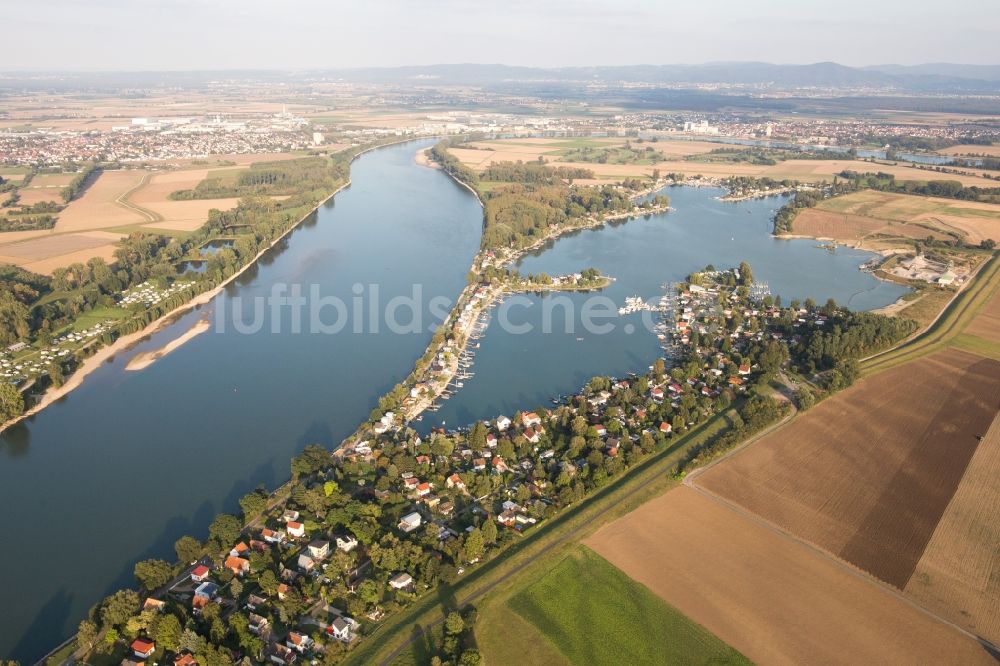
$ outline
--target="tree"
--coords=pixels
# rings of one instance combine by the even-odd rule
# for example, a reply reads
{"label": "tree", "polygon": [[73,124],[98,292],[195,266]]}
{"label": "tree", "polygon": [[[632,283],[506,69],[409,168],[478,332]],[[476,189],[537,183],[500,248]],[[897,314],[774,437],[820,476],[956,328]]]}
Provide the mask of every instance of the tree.
{"label": "tree", "polygon": [[462,633],[465,629],[465,623],[462,617],[459,613],[453,611],[448,614],[445,621],[445,630],[448,635],[456,636]]}
{"label": "tree", "polygon": [[470,531],[464,545],[465,554],[468,561],[478,560],[483,554],[485,546],[483,536],[480,529],[477,526]]}
{"label": "tree", "polygon": [[494,520],[489,517],[488,516],[482,527],[482,534],[484,542],[491,545],[495,543],[498,535],[498,529]]}
{"label": "tree", "polygon": [[175,542],[174,548],[179,561],[183,564],[191,563],[197,560],[203,554],[203,546],[198,540],[190,536],[183,536]]}
{"label": "tree", "polygon": [[163,586],[173,578],[173,569],[169,563],[165,561],[157,559],[149,559],[137,563],[134,568],[134,576],[146,591],[153,591]]}
{"label": "tree", "polygon": [[23,397],[14,385],[6,382],[0,383],[0,422],[6,421],[21,415],[24,410],[24,402]]}
{"label": "tree", "polygon": [[261,488],[257,488],[240,499],[239,502],[243,515],[244,524],[248,524],[253,519],[262,513],[266,507],[268,500],[267,493]]}
{"label": "tree", "polygon": [[98,638],[98,627],[94,622],[85,619],[81,621],[78,627],[77,638],[79,644],[86,650],[92,649],[96,643]]}
{"label": "tree", "polygon": [[119,590],[105,599],[101,605],[100,616],[105,627],[116,627],[125,623],[139,608],[139,594],[133,590]]}
{"label": "tree", "polygon": [[270,569],[265,569],[259,578],[258,583],[261,588],[268,596],[272,596],[276,591],[278,586],[278,582],[272,570]]}
{"label": "tree", "polygon": [[182,632],[179,640],[177,649],[180,651],[188,651],[192,653],[199,653],[202,651],[205,641],[193,630],[189,628]]}
{"label": "tree", "polygon": [[382,591],[378,583],[371,579],[366,579],[359,584],[357,592],[359,598],[368,606],[376,604],[382,599]]}
{"label": "tree", "polygon": [[242,525],[240,521],[235,516],[228,514],[220,514],[214,519],[209,528],[209,534],[212,539],[217,542],[220,548],[226,548],[237,541],[240,537]]}
{"label": "tree", "polygon": [[157,625],[154,634],[155,640],[159,647],[169,650],[176,650],[179,648],[182,632],[182,627],[177,617],[172,614],[165,614]]}
{"label": "tree", "polygon": [[747,262],[741,262],[739,268],[740,285],[749,285],[753,283],[753,276],[751,268]]}

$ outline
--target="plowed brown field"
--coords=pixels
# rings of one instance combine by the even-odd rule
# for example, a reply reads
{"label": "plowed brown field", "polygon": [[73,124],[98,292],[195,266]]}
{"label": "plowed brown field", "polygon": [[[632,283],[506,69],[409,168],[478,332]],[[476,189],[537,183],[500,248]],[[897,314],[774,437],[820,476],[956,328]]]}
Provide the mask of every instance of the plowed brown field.
{"label": "plowed brown field", "polygon": [[979,445],[954,496],[948,506],[905,589],[907,593],[953,622],[1000,645],[1000,416],[998,416]]}
{"label": "plowed brown field", "polygon": [[624,517],[600,529],[584,543],[686,615],[759,664],[996,664],[977,642],[820,553],[738,513],[696,489],[682,486],[650,501]]}
{"label": "plowed brown field", "polygon": [[827,400],[795,421],[705,472],[696,483],[901,589],[906,585],[959,484],[981,436],[985,434],[1000,405],[1000,362],[949,349],[862,380],[854,387]]}

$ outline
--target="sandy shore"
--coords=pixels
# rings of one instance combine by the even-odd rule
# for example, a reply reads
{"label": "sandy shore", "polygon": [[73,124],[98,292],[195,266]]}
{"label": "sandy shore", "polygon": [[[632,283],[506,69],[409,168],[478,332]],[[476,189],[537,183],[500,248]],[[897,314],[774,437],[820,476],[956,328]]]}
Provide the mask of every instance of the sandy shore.
{"label": "sandy shore", "polygon": [[439,165],[428,157],[427,152],[430,149],[419,149],[414,156],[414,162],[419,165],[422,166],[435,169],[440,169]]}
{"label": "sandy shore", "polygon": [[136,355],[130,359],[125,368],[128,371],[135,371],[142,370],[161,358],[178,348],[198,335],[207,331],[211,328],[210,322],[206,319],[200,319],[186,332],[180,336],[172,340],[159,349],[141,353]]}

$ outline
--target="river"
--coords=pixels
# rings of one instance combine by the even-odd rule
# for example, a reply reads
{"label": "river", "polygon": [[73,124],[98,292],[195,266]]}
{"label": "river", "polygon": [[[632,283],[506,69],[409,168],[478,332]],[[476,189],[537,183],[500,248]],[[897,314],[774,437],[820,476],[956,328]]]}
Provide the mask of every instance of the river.
{"label": "river", "polygon": [[[0,437],[0,502],[8,535],[1,553],[0,655],[31,662],[71,633],[91,605],[119,587],[131,585],[133,563],[152,556],[174,560],[172,545],[181,534],[205,537],[210,520],[220,511],[238,511],[237,499],[260,483],[272,489],[289,478],[288,459],[309,442],[335,446],[368,416],[378,397],[406,376],[430,340],[430,296],[456,297],[480,240],[482,212],[474,196],[439,171],[415,165],[412,155],[427,141],[384,148],[361,157],[352,167],[353,184],[313,215],[219,297],[94,372],[77,391]],[[771,217],[781,198],[724,204],[717,189],[681,187],[668,190],[675,211],[569,235],[522,259],[521,271],[558,274],[595,266],[618,280],[602,294],[620,305],[626,296],[656,297],[662,282],[679,279],[709,263],[728,267],[744,260],[785,299],[833,297],[858,309],[892,303],[904,290],[856,270],[869,254],[841,247],[833,254],[806,240],[776,240],[769,235]],[[660,351],[655,336],[640,326],[629,334],[622,325],[606,336],[562,329],[565,310],[556,310],[554,333],[518,335],[493,322],[478,351],[472,380],[438,412],[425,415],[422,428],[444,421],[452,425],[546,404],[551,396],[572,391],[593,374],[619,374],[647,367]],[[335,335],[294,331],[291,311],[263,309],[260,330],[240,333],[231,318],[238,311],[244,324],[253,321],[251,304],[281,286],[299,284],[352,305],[356,285],[378,284],[380,302],[411,294],[415,283],[423,287],[422,332],[399,336],[385,327]],[[128,373],[123,368],[133,355],[162,347],[207,315],[214,326],[143,370]],[[511,322],[539,323],[542,299],[531,296],[527,307],[508,301]],[[569,299],[579,313],[587,294],[546,296]]]}
{"label": "river", "polygon": [[233,312],[233,304],[269,294],[273,284],[319,285],[323,296],[337,296],[350,304],[355,284],[378,284],[381,301],[411,294],[412,284],[421,283],[425,296],[457,297],[480,241],[482,212],[476,198],[441,172],[414,165],[413,155],[427,141],[383,148],[364,155],[352,165],[352,185],[326,204],[217,298],[96,371],[67,398],[0,436],[0,504],[7,534],[0,555],[0,655],[29,663],[70,635],[90,607],[108,593],[133,583],[133,563],[152,556],[174,560],[173,542],[184,533],[204,538],[210,521],[219,511],[238,511],[237,499],[260,483],[273,488],[289,478],[289,459],[309,442],[332,446],[351,433],[368,415],[379,396],[405,377],[430,340],[430,332],[400,336],[386,330],[353,334],[353,324],[338,335],[292,333],[290,314],[282,312],[281,331],[273,334],[269,309],[261,332],[243,335],[231,325],[199,335],[141,372],[123,371],[130,356],[160,347],[188,330],[200,317]]}

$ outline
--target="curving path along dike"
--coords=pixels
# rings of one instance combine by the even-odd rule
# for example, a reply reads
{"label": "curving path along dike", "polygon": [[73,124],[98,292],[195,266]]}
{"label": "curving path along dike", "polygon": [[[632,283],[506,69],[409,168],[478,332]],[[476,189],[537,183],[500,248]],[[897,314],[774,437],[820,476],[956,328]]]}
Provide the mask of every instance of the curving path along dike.
{"label": "curving path along dike", "polygon": [[[378,148],[352,164],[352,184],[314,214],[211,302],[191,312],[95,371],[82,386],[61,401],[0,435],[0,501],[12,536],[0,551],[0,588],[11,603],[0,604],[0,655],[30,663],[72,633],[91,605],[113,590],[132,584],[133,563],[153,556],[174,560],[173,543],[183,533],[204,538],[210,521],[219,511],[237,511],[237,499],[262,482],[272,489],[289,478],[289,458],[310,442],[333,446],[365,419],[378,398],[408,373],[431,339],[429,300],[437,295],[452,300],[462,290],[470,262],[480,244],[482,212],[477,199],[443,173],[413,164],[414,143]],[[352,321],[339,335],[292,333],[291,315],[263,308],[259,332],[241,333],[231,324],[240,302],[244,322],[252,322],[254,298],[266,298],[274,287],[299,284],[306,295],[312,286],[351,305],[358,284],[367,298],[375,284],[383,307],[391,298],[422,291],[421,332],[398,335],[382,327],[354,334]],[[139,372],[124,372],[131,357],[160,349],[207,316],[214,326]]]}

